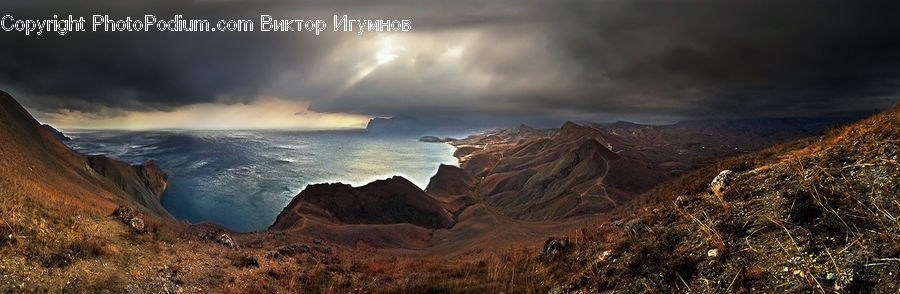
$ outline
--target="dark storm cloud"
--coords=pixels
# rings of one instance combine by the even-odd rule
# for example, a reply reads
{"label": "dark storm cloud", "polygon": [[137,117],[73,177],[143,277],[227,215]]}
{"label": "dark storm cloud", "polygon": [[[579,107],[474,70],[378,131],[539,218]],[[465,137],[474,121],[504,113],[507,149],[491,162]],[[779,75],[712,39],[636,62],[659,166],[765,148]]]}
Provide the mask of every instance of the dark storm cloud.
{"label": "dark storm cloud", "polygon": [[553,6],[579,22],[561,23],[557,39],[579,73],[578,78],[587,86],[584,95],[596,98],[573,101],[574,106],[592,108],[609,107],[616,111],[640,111],[628,103],[627,97],[645,97],[668,107],[658,110],[705,115],[816,113],[867,110],[898,100],[884,97],[896,95],[900,73],[900,19],[893,13],[900,10],[900,3],[892,1],[639,1],[606,2],[609,6],[578,4]]}
{"label": "dark storm cloud", "polygon": [[[171,33],[150,31],[139,33],[76,32],[63,36],[53,34],[25,37],[21,33],[3,32],[0,53],[4,57],[0,63],[2,83],[40,98],[31,99],[31,105],[40,109],[68,108],[90,111],[99,106],[133,109],[157,108],[162,109],[193,103],[222,100],[240,101],[254,97],[259,90],[285,66],[305,67],[324,54],[332,41],[328,37],[311,42],[298,35],[282,35],[277,38],[260,34],[236,33]],[[76,4],[57,5],[47,2],[23,2],[2,10],[19,18],[46,18],[55,13],[89,17],[93,14],[109,14],[113,17],[126,17],[141,18],[143,14],[154,14],[161,18],[170,18],[176,13],[195,18],[225,19],[247,17],[238,12],[250,9],[246,4],[231,2],[197,2],[182,4],[167,2],[130,6],[117,1],[81,1]]]}
{"label": "dark storm cloud", "polygon": [[[867,110],[895,103],[900,70],[900,19],[893,14],[900,9],[898,1],[658,1],[635,0],[583,1],[326,1],[315,3],[288,1],[176,1],[147,3],[93,0],[76,3],[20,1],[0,3],[3,14],[42,18],[54,13],[83,15],[106,13],[121,17],[152,13],[163,18],[176,12],[190,18],[257,18],[259,14],[327,18],[335,13],[377,18],[413,18],[414,34],[397,35],[410,43],[399,59],[379,67],[352,84],[346,82],[377,48],[352,49],[353,44],[375,44],[373,38],[333,34],[313,37],[306,34],[264,33],[80,33],[26,38],[20,34],[0,32],[0,84],[29,95],[28,106],[45,111],[63,109],[96,110],[101,106],[125,109],[167,109],[199,102],[242,102],[266,95],[310,100],[313,110],[384,115],[403,113],[445,115],[454,113],[538,117],[542,116],[707,117],[810,115]],[[449,64],[441,59],[447,48],[465,44],[457,62]]]}

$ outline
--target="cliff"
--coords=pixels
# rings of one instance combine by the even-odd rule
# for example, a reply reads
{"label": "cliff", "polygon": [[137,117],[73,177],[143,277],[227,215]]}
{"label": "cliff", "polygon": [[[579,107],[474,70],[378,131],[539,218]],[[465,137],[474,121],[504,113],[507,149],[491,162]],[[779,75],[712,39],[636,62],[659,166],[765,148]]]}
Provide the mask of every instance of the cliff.
{"label": "cliff", "polygon": [[478,180],[467,171],[455,166],[441,164],[436,174],[431,177],[425,191],[429,195],[441,202],[443,207],[450,213],[456,213],[466,207],[474,204],[477,200],[474,193]]}
{"label": "cliff", "polygon": [[453,118],[443,118],[421,117],[405,115],[397,115],[390,118],[376,117],[370,120],[366,128],[367,132],[378,134],[395,135],[423,135],[427,133],[438,132],[460,132],[475,126],[465,121]]}
{"label": "cliff", "polygon": [[63,133],[55,128],[47,124],[44,124],[43,127],[52,133],[55,137],[61,141],[69,141],[72,139]]}
{"label": "cliff", "polygon": [[309,185],[295,197],[284,209],[270,228],[274,230],[288,230],[302,224],[303,218],[314,218],[340,224],[394,224],[407,223],[426,228],[436,229],[453,226],[453,221],[437,200],[431,197],[409,181],[398,176],[388,179],[376,181],[360,187],[354,187],[341,183]]}
{"label": "cliff", "polygon": [[120,161],[114,160],[102,155],[88,156],[89,166],[94,170],[109,180],[128,195],[130,200],[149,210],[158,215],[168,215],[167,211],[163,208],[159,201],[168,184],[168,175],[152,160],[142,165],[136,165],[132,166]]}
{"label": "cliff", "polygon": [[171,217],[158,202],[158,198],[166,188],[167,175],[152,162],[146,165],[132,167],[124,163],[107,158],[94,156],[89,157],[75,152],[63,144],[54,133],[39,123],[7,93],[0,91],[0,122],[4,127],[0,129],[0,177],[7,185],[26,186],[32,191],[39,192],[44,196],[35,198],[52,205],[59,205],[63,203],[72,203],[67,209],[82,210],[107,215],[120,205],[129,205],[137,207],[145,213],[166,218]]}

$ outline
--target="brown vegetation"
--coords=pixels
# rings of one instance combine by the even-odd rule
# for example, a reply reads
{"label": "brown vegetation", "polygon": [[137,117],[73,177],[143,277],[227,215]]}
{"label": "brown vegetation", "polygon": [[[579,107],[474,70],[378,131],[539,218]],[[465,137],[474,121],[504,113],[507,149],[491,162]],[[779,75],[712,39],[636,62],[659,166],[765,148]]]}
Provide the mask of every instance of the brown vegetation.
{"label": "brown vegetation", "polygon": [[[889,293],[899,290],[896,276],[900,268],[900,225],[895,218],[900,212],[897,196],[900,192],[900,166],[896,163],[900,152],[900,108],[896,107],[870,119],[831,132],[822,138],[773,147],[759,152],[733,158],[702,169],[649,192],[645,200],[618,214],[615,220],[595,228],[568,261],[556,264],[562,270],[577,270],[581,272],[572,279],[565,290],[585,289],[656,293],[661,292],[780,292],[803,293],[860,292]],[[727,213],[709,187],[709,180],[726,168],[733,171],[732,179],[721,196],[730,204],[731,214]]]}

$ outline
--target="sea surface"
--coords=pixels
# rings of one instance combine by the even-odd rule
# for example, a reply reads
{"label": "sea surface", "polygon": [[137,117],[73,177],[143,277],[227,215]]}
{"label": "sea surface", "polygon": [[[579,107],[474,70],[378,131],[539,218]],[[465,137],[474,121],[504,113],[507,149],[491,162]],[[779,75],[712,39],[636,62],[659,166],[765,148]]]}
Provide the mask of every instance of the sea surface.
{"label": "sea surface", "polygon": [[280,211],[308,184],[338,182],[359,186],[375,180],[401,175],[423,188],[442,163],[456,165],[457,161],[452,155],[454,148],[446,144],[420,142],[414,137],[372,135],[360,130],[346,131],[194,131],[183,130],[163,131],[87,131],[69,130],[64,133],[73,139],[65,143],[75,150],[87,154],[102,154],[133,164],[141,164],[153,158],[170,176],[169,186],[162,198],[162,205],[176,217],[193,222],[212,221],[240,231],[262,230],[272,224]]}

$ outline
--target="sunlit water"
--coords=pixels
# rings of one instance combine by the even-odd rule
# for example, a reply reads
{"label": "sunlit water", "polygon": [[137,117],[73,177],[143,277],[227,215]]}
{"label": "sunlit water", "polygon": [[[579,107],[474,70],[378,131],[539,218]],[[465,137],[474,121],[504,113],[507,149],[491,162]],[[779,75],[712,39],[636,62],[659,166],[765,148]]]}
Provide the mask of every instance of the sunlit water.
{"label": "sunlit water", "polygon": [[67,144],[77,151],[87,154],[102,154],[137,165],[153,158],[170,176],[170,184],[162,199],[162,203],[175,217],[193,222],[212,221],[241,231],[260,230],[271,225],[278,213],[308,184],[328,182],[341,182],[359,186],[374,180],[401,175],[423,188],[441,163],[456,164],[456,159],[452,157],[453,147],[446,144],[418,142],[416,138],[375,136],[359,131],[304,132],[300,131],[164,131],[142,132],[107,131],[70,131],[65,133],[72,138]]}

